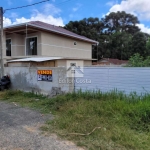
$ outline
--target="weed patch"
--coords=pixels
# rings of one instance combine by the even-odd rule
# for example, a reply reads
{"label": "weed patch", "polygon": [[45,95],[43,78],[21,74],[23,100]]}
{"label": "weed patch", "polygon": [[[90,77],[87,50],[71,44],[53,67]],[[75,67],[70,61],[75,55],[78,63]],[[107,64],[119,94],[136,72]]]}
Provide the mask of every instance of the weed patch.
{"label": "weed patch", "polygon": [[148,94],[139,97],[136,93],[131,93],[130,95],[126,95],[123,93],[116,90],[106,93],[102,93],[101,91],[93,92],[85,92],[79,91],[75,93],[69,93],[65,95],[61,95],[50,99],[45,96],[32,93],[26,93],[19,91],[5,91],[0,93],[0,99],[11,102],[16,102],[23,106],[27,106],[39,110],[43,113],[50,113],[52,112],[55,116],[54,120],[47,122],[45,126],[42,127],[42,130],[52,133],[56,133],[62,137],[74,141],[78,146],[83,146],[90,150],[109,149],[107,150],[120,149],[127,149],[125,150],[134,149],[146,149],[148,150],[150,146],[149,142],[150,138],[150,95]]}

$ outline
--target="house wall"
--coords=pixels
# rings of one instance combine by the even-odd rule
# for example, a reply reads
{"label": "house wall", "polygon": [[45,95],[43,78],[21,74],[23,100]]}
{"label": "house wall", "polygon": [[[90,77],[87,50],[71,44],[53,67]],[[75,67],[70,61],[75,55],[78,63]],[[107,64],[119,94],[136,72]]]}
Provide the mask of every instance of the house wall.
{"label": "house wall", "polygon": [[30,65],[30,63],[28,62],[11,62],[10,64],[9,62],[7,66],[10,67],[29,67]]}
{"label": "house wall", "polygon": [[37,62],[8,62],[7,65],[9,67],[67,67],[67,62],[74,63],[72,62],[76,63],[81,66],[83,65],[84,66],[90,66],[92,65],[92,61],[90,60],[83,60],[85,61],[81,60],[49,60],[51,61]]}
{"label": "house wall", "polygon": [[2,40],[3,44],[3,56],[6,56],[6,35],[4,31],[3,36],[3,42]]}
{"label": "house wall", "polygon": [[[63,36],[58,35],[56,34],[44,32],[42,32],[41,35],[41,43],[40,43],[42,50],[42,56],[55,56],[68,57],[87,58],[91,59],[92,57],[92,48],[91,44],[83,41],[77,40]],[[77,45],[74,45],[74,43],[76,40]]]}
{"label": "house wall", "polygon": [[[92,57],[92,48],[91,43],[89,43],[71,38],[70,38],[63,36],[58,35],[53,33],[49,33],[41,31],[31,34],[27,34],[27,37],[37,37],[37,55],[40,56],[54,56],[67,57],[82,58],[91,59]],[[26,56],[25,47],[25,41],[26,35],[22,35],[14,33],[11,34],[6,36],[3,41],[4,45],[3,54],[4,58],[11,58],[8,56],[6,56],[6,39],[11,39],[12,44],[11,51],[11,56]],[[78,45],[74,45],[74,42],[78,43],[76,44]]]}
{"label": "house wall", "polygon": [[55,67],[61,67],[59,66],[63,67],[66,67],[66,60],[56,60],[55,63]]}
{"label": "house wall", "polygon": [[55,67],[55,61],[47,61],[43,62],[9,62],[7,66],[10,67]]}
{"label": "house wall", "polygon": [[[7,63],[6,62],[6,60],[4,56],[6,56],[6,36],[4,31],[3,33],[3,40],[2,38],[3,48],[2,52],[3,54],[3,64]],[[1,64],[1,59],[0,62]]]}
{"label": "house wall", "polygon": [[[11,58],[7,56],[6,55],[6,39],[11,39],[11,56],[26,56],[25,45],[25,43],[26,35],[22,35],[14,33],[9,35],[8,34],[5,38],[4,36],[4,42],[3,40],[4,45],[3,54],[4,58]],[[39,43],[41,43],[41,32],[35,32],[37,33],[27,34],[27,37],[37,37],[37,45],[38,43],[37,49],[37,54],[40,55],[41,55],[41,45]]]}
{"label": "house wall", "polygon": [[55,67],[66,67],[70,66],[70,63],[75,63],[79,66],[82,66],[80,67],[87,65],[88,67],[91,61],[79,60],[56,60],[55,63]]}
{"label": "house wall", "polygon": [[92,66],[92,60],[84,60],[84,66]]}

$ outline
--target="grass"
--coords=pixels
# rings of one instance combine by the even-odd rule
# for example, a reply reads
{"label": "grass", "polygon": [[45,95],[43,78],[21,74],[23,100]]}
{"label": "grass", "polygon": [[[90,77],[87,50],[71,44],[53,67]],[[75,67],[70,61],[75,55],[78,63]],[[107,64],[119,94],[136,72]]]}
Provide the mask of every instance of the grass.
{"label": "grass", "polygon": [[[62,137],[66,139],[74,141],[78,146],[82,146],[90,150],[120,150],[127,150],[131,149],[136,150],[149,150],[150,148],[150,95],[139,96],[135,93],[131,93],[130,95],[126,95],[120,92],[114,91],[108,93],[96,92],[83,92],[79,91],[76,93],[71,93],[64,95],[59,96],[50,99],[45,96],[41,95],[37,95],[33,93],[26,93],[19,91],[5,91],[0,93],[0,99],[5,101],[18,103],[22,106],[25,106],[40,110],[43,113],[52,113],[56,116],[54,120],[47,122],[45,126],[42,127],[42,129],[51,133],[56,133]],[[90,132],[96,127],[100,127],[100,129],[97,129],[88,136],[84,135],[83,136],[71,134],[69,133],[81,133],[85,134]]]}

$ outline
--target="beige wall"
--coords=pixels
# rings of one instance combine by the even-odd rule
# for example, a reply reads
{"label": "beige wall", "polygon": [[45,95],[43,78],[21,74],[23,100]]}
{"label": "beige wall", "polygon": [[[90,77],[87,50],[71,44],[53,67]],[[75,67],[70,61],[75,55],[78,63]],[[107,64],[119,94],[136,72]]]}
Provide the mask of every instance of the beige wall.
{"label": "beige wall", "polygon": [[91,66],[92,65],[92,61],[90,60],[56,60],[55,63],[55,67],[67,67],[67,65],[71,66],[67,63],[77,63],[77,65],[82,66],[82,65],[87,66]]}
{"label": "beige wall", "polygon": [[55,67],[55,61],[47,61],[43,62],[9,62],[7,66],[10,67]]}
{"label": "beige wall", "polygon": [[[11,49],[11,56],[26,56],[25,51],[25,41],[26,35],[22,35],[14,33],[9,35],[8,34],[5,38],[4,36],[4,40],[3,42],[5,47],[4,46],[3,53],[5,59],[6,55],[6,41],[5,39],[11,39],[11,44],[12,42]],[[27,37],[37,37],[37,43],[42,43],[41,42],[41,32],[37,32],[32,34],[27,34]],[[37,50],[37,54],[40,55],[41,55],[41,46],[38,44]]]}
{"label": "beige wall", "polygon": [[84,60],[50,60],[52,61],[38,62],[9,62],[7,66],[10,67],[67,67],[67,63],[69,62],[70,63],[77,63],[77,65],[82,66],[82,65],[87,66],[91,66],[92,62],[93,61],[87,60],[82,61]]}
{"label": "beige wall", "polygon": [[6,54],[6,36],[4,31],[3,36],[3,42],[2,40],[3,44],[3,56],[7,55]]}
{"label": "beige wall", "polygon": [[[42,50],[42,55],[45,56],[54,56],[69,57],[86,58],[92,58],[91,44],[86,42],[77,40],[63,36],[57,35],[57,34],[42,32],[41,35],[41,42],[43,43],[40,43]],[[78,45],[74,45],[74,42],[78,43],[76,44]]]}
{"label": "beige wall", "polygon": [[[91,44],[83,41],[77,40],[63,36],[51,33],[43,32],[40,31],[33,34],[28,34],[27,37],[37,37],[37,52],[38,56],[54,56],[67,57],[82,58],[91,59],[92,57],[92,48]],[[4,58],[10,58],[6,56],[6,39],[10,38],[12,40],[12,44],[11,55],[14,56],[25,56],[25,39],[26,35],[22,35],[13,33],[14,34],[7,35],[6,38],[4,36],[4,47],[3,52]],[[74,45],[74,42],[78,43],[76,44],[78,45]]]}
{"label": "beige wall", "polygon": [[66,65],[66,60],[56,60],[55,63],[55,67],[61,67],[59,66],[63,67],[66,67],[67,63]]}
{"label": "beige wall", "polygon": [[29,67],[30,65],[30,63],[28,62],[22,62],[24,63],[20,62],[11,62],[10,64],[9,62],[7,66],[10,67]]}
{"label": "beige wall", "polygon": [[84,66],[92,66],[92,60],[84,60]]}

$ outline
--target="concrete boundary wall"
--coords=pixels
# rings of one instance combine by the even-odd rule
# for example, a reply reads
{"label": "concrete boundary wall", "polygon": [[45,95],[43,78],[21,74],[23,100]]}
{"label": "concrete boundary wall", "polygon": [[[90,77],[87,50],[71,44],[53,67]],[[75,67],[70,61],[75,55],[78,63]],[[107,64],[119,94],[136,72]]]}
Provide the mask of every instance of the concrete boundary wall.
{"label": "concrete boundary wall", "polygon": [[[62,82],[61,83],[62,79],[66,81],[67,80],[66,75],[66,68],[62,67],[57,68],[53,67],[33,67],[5,67],[5,74],[7,74],[10,76],[11,82],[11,88],[14,89],[20,90],[33,92],[38,93],[46,94],[50,95],[53,94],[55,95],[57,91],[51,91],[58,88],[60,90],[64,93],[71,92],[74,90],[74,82],[68,82],[70,83]],[[52,82],[44,81],[38,81],[37,78],[37,70],[52,70],[52,76],[53,80]],[[60,92],[59,90],[58,92]]]}
{"label": "concrete boundary wall", "polygon": [[[135,92],[140,95],[141,94],[150,93],[150,68],[144,67],[146,68],[118,67],[84,67],[84,77],[76,78],[67,78],[66,75],[66,68],[64,67],[5,67],[4,69],[6,74],[10,76],[12,84],[11,83],[11,88],[14,89],[33,92],[38,93],[47,94],[52,96],[62,92],[65,93],[75,91],[82,89],[82,91],[95,91],[99,90],[103,92],[108,92],[112,90],[117,89],[118,91],[122,91],[128,94],[131,92]],[[52,82],[42,81],[38,81],[37,78],[37,70],[52,70],[53,81]]]}
{"label": "concrete boundary wall", "polygon": [[81,90],[83,91],[87,91],[87,90],[91,91],[96,90],[94,91],[100,90],[103,92],[108,92],[112,90],[116,89],[119,91],[123,91],[127,94],[129,94],[131,92],[135,92],[138,94],[150,93],[150,68],[146,67],[145,68],[123,67],[85,67],[84,70],[84,77],[82,78],[76,78],[77,82],[75,82],[75,90],[83,89]]}

